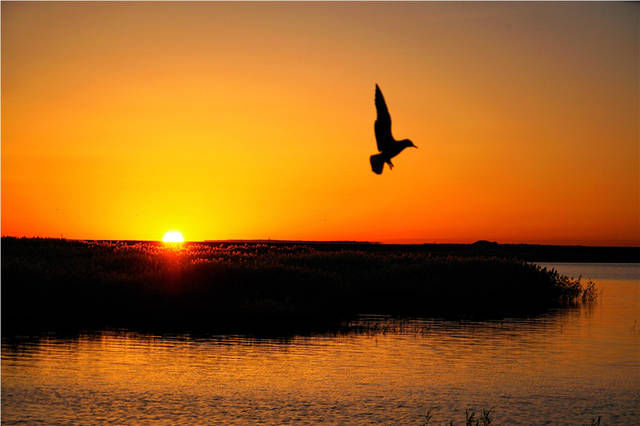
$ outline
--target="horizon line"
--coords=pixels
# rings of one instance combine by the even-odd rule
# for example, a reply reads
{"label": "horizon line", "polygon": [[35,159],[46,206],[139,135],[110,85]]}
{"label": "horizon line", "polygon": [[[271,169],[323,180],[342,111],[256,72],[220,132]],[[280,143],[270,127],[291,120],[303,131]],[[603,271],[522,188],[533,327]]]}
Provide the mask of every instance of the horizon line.
{"label": "horizon line", "polygon": [[[481,245],[524,246],[544,246],[567,247],[612,248],[633,248],[640,249],[640,243],[633,245],[599,245],[577,244],[537,243],[520,242],[516,243],[505,243],[481,239],[473,242],[394,242],[372,241],[346,240],[306,240],[284,239],[268,239],[216,239],[194,240],[185,240],[184,243],[276,243],[280,244],[284,243],[297,244],[327,244],[350,245],[385,245],[408,246],[443,245],[460,245],[464,246]],[[1,239],[9,238],[22,239],[43,239],[73,241],[128,242],[147,242],[162,243],[162,239],[127,239],[81,238],[26,236],[21,236],[1,235]]]}

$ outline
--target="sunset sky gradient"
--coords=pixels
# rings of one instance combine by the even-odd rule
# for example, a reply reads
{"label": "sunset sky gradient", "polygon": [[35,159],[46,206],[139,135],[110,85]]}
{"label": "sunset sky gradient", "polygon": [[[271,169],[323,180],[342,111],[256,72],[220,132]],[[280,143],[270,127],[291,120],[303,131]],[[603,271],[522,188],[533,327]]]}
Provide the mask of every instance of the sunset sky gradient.
{"label": "sunset sky gradient", "polygon": [[[481,238],[500,242],[602,245],[640,245],[639,179],[640,3],[348,3],[2,3],[2,235],[105,239],[159,240],[167,230],[181,230],[186,240],[236,239],[360,240],[390,242],[472,242]],[[368,157],[374,153],[374,84],[380,84],[392,116],[394,137],[411,139],[420,147],[394,158],[395,168],[378,176],[371,173]]]}

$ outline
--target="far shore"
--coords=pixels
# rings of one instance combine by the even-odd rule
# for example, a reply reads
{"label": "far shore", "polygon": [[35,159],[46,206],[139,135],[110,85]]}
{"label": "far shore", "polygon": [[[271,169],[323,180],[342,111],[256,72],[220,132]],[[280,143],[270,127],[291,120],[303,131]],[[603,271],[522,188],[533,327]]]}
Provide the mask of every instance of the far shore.
{"label": "far shore", "polygon": [[[188,242],[185,244],[204,244],[217,246],[267,244],[277,247],[290,245],[311,247],[318,251],[349,250],[383,251],[401,251],[409,253],[427,253],[435,256],[488,257],[512,258],[532,262],[565,262],[588,263],[640,263],[640,246],[602,246],[580,245],[524,244],[506,244],[482,240],[470,244],[456,243],[424,243],[420,244],[400,243],[386,243],[363,241],[317,241],[295,240],[261,239],[244,240],[240,239],[227,239],[225,240],[209,240]],[[143,240],[92,240],[59,238],[65,241],[77,241],[110,242],[117,241],[125,243],[160,243],[159,241]],[[47,240],[52,238],[22,238],[3,235],[3,239]]]}

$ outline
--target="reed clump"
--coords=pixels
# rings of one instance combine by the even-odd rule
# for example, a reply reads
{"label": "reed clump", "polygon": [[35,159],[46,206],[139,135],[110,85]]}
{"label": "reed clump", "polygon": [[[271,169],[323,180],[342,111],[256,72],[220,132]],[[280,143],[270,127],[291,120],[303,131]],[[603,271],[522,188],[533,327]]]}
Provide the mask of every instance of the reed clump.
{"label": "reed clump", "polygon": [[267,320],[303,320],[326,321],[345,319],[357,314],[371,313],[465,318],[474,317],[501,317],[537,313],[550,307],[592,301],[596,296],[596,286],[520,260],[491,257],[435,256],[427,252],[406,252],[402,250],[381,250],[351,249],[347,246],[333,250],[320,250],[302,244],[272,245],[265,243],[229,244],[219,243],[187,243],[177,248],[151,242],[108,242],[2,238],[2,304],[3,328],[24,324],[40,326],[69,323],[87,327],[97,325],[127,326],[142,322],[154,324],[181,322],[202,325],[244,321],[251,323]]}
{"label": "reed clump", "polygon": [[[473,408],[465,409],[465,419],[464,424],[467,426],[486,426],[494,424],[494,408],[486,409],[476,412]],[[432,424],[434,415],[432,409],[430,409],[425,413],[422,425],[428,425]],[[592,426],[599,426],[601,423],[601,416],[590,418],[590,422],[585,424]],[[448,425],[453,426],[456,424],[453,420],[449,420]],[[550,423],[549,421],[544,423]]]}

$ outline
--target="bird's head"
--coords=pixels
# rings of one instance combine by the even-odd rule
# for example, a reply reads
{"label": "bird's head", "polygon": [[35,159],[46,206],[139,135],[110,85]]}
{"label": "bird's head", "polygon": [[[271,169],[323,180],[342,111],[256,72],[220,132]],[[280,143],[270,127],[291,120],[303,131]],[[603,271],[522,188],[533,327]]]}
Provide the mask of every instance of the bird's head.
{"label": "bird's head", "polygon": [[405,139],[399,142],[402,143],[403,147],[410,147],[419,148],[415,145],[414,145],[412,141],[408,139]]}

